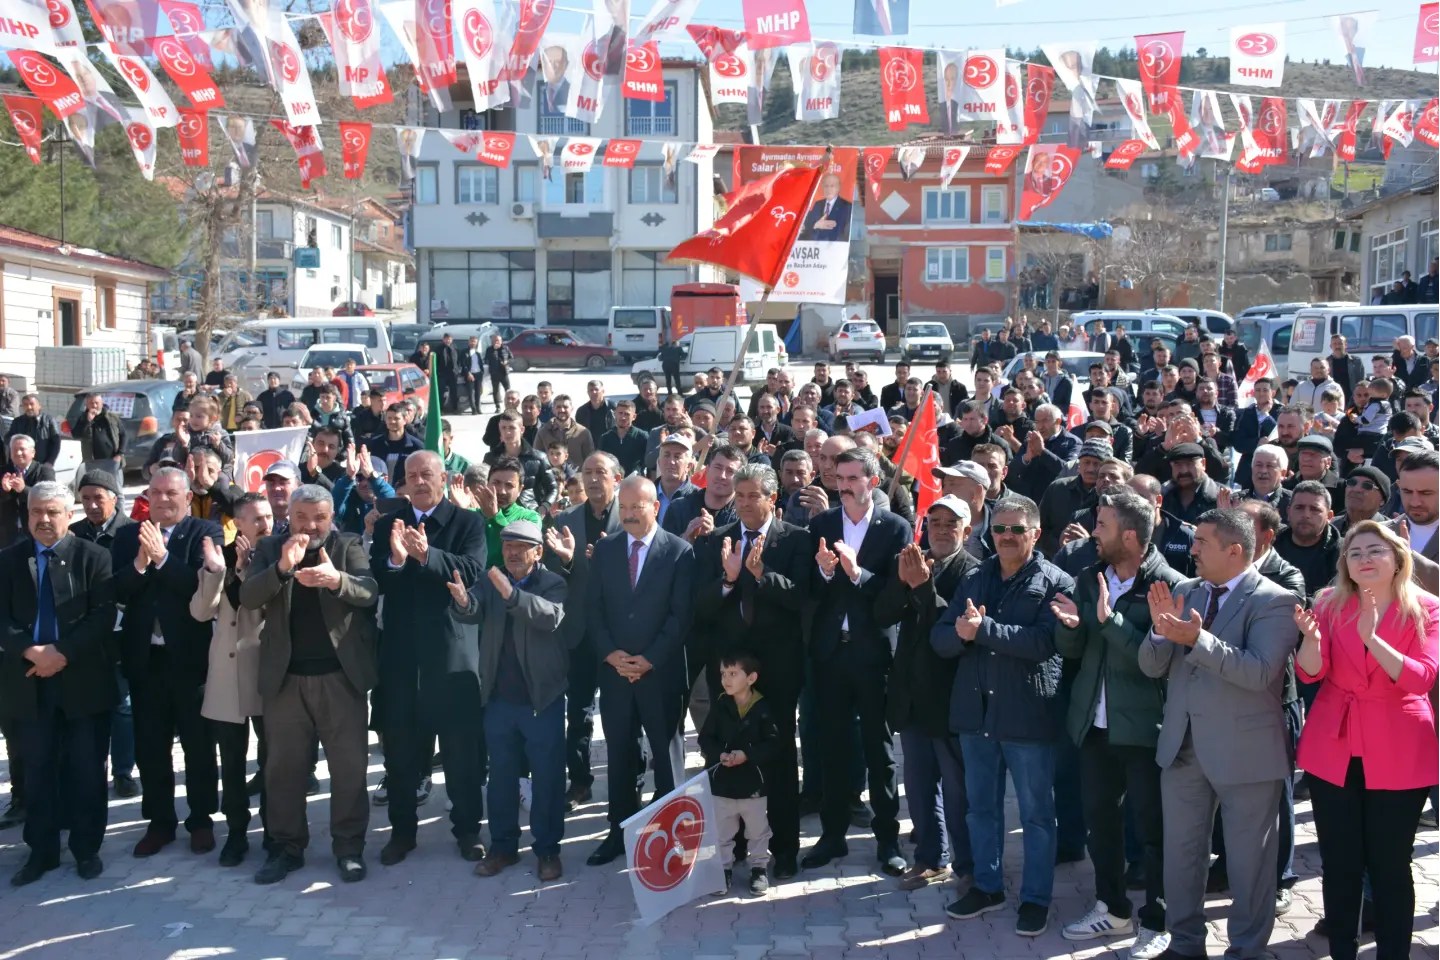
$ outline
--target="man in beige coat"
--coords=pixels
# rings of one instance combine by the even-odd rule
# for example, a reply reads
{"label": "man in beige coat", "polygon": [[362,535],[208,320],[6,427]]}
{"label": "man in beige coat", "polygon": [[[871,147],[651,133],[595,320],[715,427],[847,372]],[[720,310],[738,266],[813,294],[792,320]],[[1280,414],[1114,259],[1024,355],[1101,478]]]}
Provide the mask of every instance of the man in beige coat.
{"label": "man in beige coat", "polygon": [[[210,721],[220,753],[222,793],[221,809],[230,832],[218,858],[222,867],[233,867],[242,863],[248,850],[247,832],[251,817],[246,780],[250,717],[257,718],[257,733],[264,737],[258,722],[262,709],[259,687],[260,641],[263,613],[242,607],[239,601],[240,580],[248,569],[255,545],[273,531],[273,512],[264,494],[246,493],[235,502],[237,538],[222,549],[207,539],[204,544],[204,564],[199,573],[199,584],[190,604],[190,615],[199,622],[216,620],[209,650],[208,669],[201,714]],[[266,804],[263,786],[260,795],[261,822],[266,824]]]}

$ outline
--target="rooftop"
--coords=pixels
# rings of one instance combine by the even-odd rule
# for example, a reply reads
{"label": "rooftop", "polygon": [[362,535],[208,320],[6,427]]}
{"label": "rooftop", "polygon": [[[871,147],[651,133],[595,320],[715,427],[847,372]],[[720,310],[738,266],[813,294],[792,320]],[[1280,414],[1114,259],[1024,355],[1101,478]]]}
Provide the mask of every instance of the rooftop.
{"label": "rooftop", "polygon": [[6,225],[0,224],[0,249],[16,249],[39,254],[44,254],[82,262],[98,268],[107,268],[144,274],[158,280],[170,277],[170,272],[158,266],[140,261],[104,253],[93,249],[77,247],[57,239]]}

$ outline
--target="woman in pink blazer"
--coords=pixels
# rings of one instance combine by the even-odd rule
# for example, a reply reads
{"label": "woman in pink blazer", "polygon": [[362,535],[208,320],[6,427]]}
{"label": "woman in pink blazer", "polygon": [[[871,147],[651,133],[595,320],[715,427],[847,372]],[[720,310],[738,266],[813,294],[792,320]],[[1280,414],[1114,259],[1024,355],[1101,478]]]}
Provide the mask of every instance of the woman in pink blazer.
{"label": "woman in pink blazer", "polygon": [[1335,586],[1319,594],[1313,613],[1296,606],[1294,620],[1304,635],[1295,661],[1300,679],[1321,684],[1299,742],[1297,764],[1311,775],[1311,793],[1323,869],[1323,892],[1331,955],[1338,960],[1356,957],[1362,904],[1362,881],[1367,871],[1373,886],[1378,960],[1409,957],[1415,897],[1410,865],[1415,832],[1429,791],[1440,776],[1435,718],[1428,694],[1436,682],[1440,600],[1411,584],[1412,564],[1408,545],[1387,527],[1372,520],[1353,525],[1342,542]]}

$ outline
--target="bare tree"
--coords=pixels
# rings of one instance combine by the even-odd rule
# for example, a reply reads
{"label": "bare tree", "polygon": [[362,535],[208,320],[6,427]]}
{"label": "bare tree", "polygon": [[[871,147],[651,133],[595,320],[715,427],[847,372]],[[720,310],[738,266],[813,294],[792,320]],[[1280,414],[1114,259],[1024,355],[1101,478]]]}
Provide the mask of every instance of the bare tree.
{"label": "bare tree", "polygon": [[1087,256],[1098,254],[1098,244],[1083,236],[1045,228],[1026,228],[1021,232],[1018,247],[1018,259],[1023,265],[1022,270],[1037,269],[1044,276],[1040,283],[1044,305],[1052,311],[1052,318],[1058,326],[1063,290],[1079,287],[1084,279]]}
{"label": "bare tree", "polygon": [[1154,204],[1146,218],[1126,220],[1123,237],[1118,228],[1115,240],[1115,261],[1135,287],[1145,294],[1152,307],[1158,308],[1164,298],[1205,266],[1207,262],[1203,232],[1194,229],[1194,223],[1206,222],[1191,209]]}

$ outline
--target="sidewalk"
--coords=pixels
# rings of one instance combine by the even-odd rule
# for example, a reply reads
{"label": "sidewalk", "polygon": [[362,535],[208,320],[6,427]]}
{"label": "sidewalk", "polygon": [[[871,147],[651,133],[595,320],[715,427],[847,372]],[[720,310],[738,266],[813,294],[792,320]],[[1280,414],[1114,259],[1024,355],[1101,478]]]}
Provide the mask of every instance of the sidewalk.
{"label": "sidewalk", "polygon": [[[874,840],[852,828],[848,859],[779,885],[760,901],[745,895],[740,880],[731,896],[697,901],[650,928],[637,927],[629,883],[619,864],[591,869],[583,861],[606,830],[604,802],[598,799],[567,818],[563,882],[537,889],[533,855],[495,879],[479,879],[460,858],[449,833],[442,778],[437,772],[435,793],[422,811],[420,846],[401,866],[381,868],[377,854],[389,835],[384,808],[372,808],[367,881],[341,886],[329,850],[327,794],[310,798],[312,841],[306,867],[278,885],[261,887],[250,880],[261,861],[258,819],[252,826],[252,852],[242,868],[221,869],[214,854],[192,856],[184,835],[155,858],[137,861],[128,851],[143,832],[138,800],[112,801],[101,880],[81,882],[67,853],[61,869],[19,891],[6,882],[26,856],[18,827],[0,836],[0,960],[71,960],[78,956],[155,960],[208,957],[265,958],[365,957],[380,960],[541,957],[545,960],[758,960],[763,957],[850,958],[996,960],[1049,957],[1124,957],[1130,938],[1077,944],[1063,940],[1058,929],[1089,908],[1092,886],[1087,862],[1058,868],[1049,931],[1033,941],[1013,935],[1014,908],[960,923],[946,918],[942,907],[955,896],[953,887],[903,893],[876,868]],[[1321,912],[1318,854],[1308,802],[1300,807],[1294,909],[1277,923],[1271,944],[1279,960],[1304,960],[1325,955],[1325,943],[1309,934]],[[1440,833],[1423,832],[1416,845],[1417,929],[1413,960],[1436,957]],[[1226,900],[1210,900],[1210,956],[1223,953]],[[1009,804],[1008,884],[1018,884],[1020,845],[1013,797]],[[604,787],[603,744],[597,740],[597,787]],[[802,824],[809,845],[819,824],[811,817]],[[377,750],[371,763],[371,784],[382,774]],[[319,775],[325,789],[327,773],[322,759]]]}

